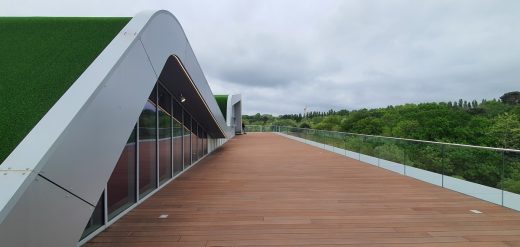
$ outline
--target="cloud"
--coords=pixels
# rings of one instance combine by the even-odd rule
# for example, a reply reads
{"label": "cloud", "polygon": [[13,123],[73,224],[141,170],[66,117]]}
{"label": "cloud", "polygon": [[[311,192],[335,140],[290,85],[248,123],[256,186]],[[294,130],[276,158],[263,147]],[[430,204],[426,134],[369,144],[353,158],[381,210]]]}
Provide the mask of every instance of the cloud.
{"label": "cloud", "polygon": [[143,9],[166,9],[174,13],[181,22],[214,93],[242,93],[244,101],[243,110],[249,115],[257,112],[278,114],[302,112],[305,106],[312,110],[369,108],[415,102],[442,101],[465,99],[497,98],[507,91],[519,90],[520,62],[520,1],[512,0],[406,1],[402,0],[386,1],[369,0],[349,1],[312,1],[308,0],[278,1],[195,1],[183,2],[138,0],[130,4],[123,0],[107,1],[95,0],[71,3],[55,0],[42,2],[33,0],[6,1],[0,0],[0,15],[123,16],[131,16]]}

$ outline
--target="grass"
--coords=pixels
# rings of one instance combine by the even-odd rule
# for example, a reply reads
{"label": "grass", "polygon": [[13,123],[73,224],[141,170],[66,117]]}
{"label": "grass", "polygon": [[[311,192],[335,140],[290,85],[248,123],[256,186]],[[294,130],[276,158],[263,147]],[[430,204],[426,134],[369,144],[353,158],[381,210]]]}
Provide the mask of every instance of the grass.
{"label": "grass", "polygon": [[225,120],[227,116],[227,105],[228,95],[214,95],[214,96],[221,111],[224,117]]}
{"label": "grass", "polygon": [[0,157],[0,164],[5,159],[46,113],[128,22],[131,18],[96,18],[52,17],[0,17],[0,24]]}

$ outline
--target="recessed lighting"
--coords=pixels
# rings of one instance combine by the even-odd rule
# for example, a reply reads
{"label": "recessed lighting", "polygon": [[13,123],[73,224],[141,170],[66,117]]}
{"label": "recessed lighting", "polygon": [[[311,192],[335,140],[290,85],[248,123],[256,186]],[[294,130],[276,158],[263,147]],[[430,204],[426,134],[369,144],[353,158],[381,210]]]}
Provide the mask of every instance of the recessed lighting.
{"label": "recessed lighting", "polygon": [[169,215],[165,214],[163,214],[158,217],[160,219],[164,219],[168,218]]}
{"label": "recessed lighting", "polygon": [[478,210],[472,209],[474,210],[470,210],[470,212],[477,214],[481,214],[482,212]]}

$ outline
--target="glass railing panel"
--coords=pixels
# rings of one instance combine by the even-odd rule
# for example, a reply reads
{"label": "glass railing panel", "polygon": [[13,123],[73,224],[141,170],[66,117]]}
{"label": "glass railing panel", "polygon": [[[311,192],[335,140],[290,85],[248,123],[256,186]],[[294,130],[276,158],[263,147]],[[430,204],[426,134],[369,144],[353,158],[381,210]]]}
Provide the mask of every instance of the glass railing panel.
{"label": "glass railing panel", "polygon": [[296,137],[305,139],[305,143],[331,151],[389,170],[482,199],[516,209],[520,211],[520,151],[445,143],[358,134],[322,130],[280,126],[276,126],[269,131],[276,131]]}
{"label": "glass railing panel", "polygon": [[334,151],[339,154],[345,155],[345,146],[344,142],[346,134],[345,133],[337,132],[334,135],[334,145],[335,149]]}
{"label": "glass railing panel", "polygon": [[441,145],[432,143],[426,143],[403,140],[402,145],[405,153],[404,162],[406,166],[406,175],[430,183],[440,186],[443,184],[443,178],[441,174],[443,173],[443,148]]}
{"label": "glass railing panel", "polygon": [[359,160],[360,156],[360,152],[362,144],[362,140],[363,141],[361,137],[357,135],[347,134],[344,139],[344,145],[347,152],[346,152],[348,157]]}
{"label": "glass railing panel", "polygon": [[503,205],[507,207],[512,208],[516,210],[520,210],[520,152],[503,152],[504,157],[503,178],[501,182],[501,186],[503,189]]}
{"label": "glass railing panel", "polygon": [[377,139],[376,137],[366,136],[358,136],[361,142],[360,151],[360,161],[377,166],[378,162],[375,149],[377,145]]}
{"label": "glass railing panel", "polygon": [[403,141],[393,139],[379,138],[374,149],[375,154],[379,159],[379,167],[399,173],[404,175],[405,168],[403,164],[405,164],[405,149],[401,143]]}
{"label": "glass railing panel", "polygon": [[499,151],[460,146],[445,146],[444,169],[444,187],[466,194],[480,198],[500,205],[502,201],[502,194],[500,189],[501,179],[501,173],[503,161],[502,153]]}

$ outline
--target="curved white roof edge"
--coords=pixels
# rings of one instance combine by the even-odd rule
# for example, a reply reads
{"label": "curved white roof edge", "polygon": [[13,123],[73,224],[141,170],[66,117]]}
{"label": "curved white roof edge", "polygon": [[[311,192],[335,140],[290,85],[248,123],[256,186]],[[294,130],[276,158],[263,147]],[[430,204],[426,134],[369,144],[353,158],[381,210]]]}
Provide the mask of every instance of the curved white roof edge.
{"label": "curved white roof edge", "polygon": [[30,132],[0,166],[0,238],[3,246],[74,246],[79,239],[108,180],[132,130],[151,91],[158,80],[160,72],[169,56],[174,55],[179,58],[216,122],[227,137],[232,136],[219,109],[203,73],[180,24],[172,14],[165,10],[141,12],[132,19],[75,82]]}

